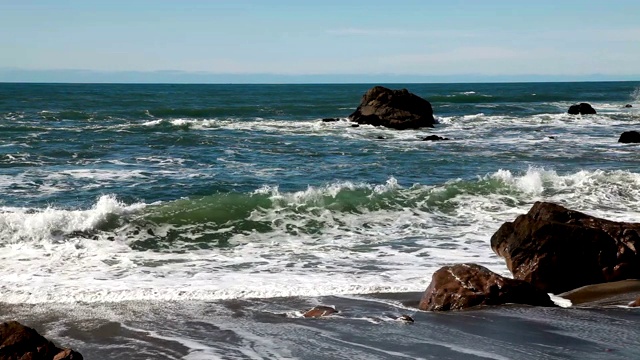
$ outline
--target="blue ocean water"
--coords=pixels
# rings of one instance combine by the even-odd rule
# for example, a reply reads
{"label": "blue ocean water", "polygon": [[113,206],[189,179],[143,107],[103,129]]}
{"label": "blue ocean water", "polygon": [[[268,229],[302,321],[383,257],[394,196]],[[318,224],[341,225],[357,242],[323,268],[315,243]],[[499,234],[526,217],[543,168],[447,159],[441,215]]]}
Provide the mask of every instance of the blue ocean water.
{"label": "blue ocean water", "polygon": [[[535,201],[548,200],[592,214],[618,220],[639,221],[640,181],[638,146],[616,142],[622,131],[640,130],[640,82],[597,82],[589,83],[421,84],[386,84],[391,88],[406,88],[432,102],[438,124],[432,129],[398,131],[368,126],[353,127],[347,119],[371,84],[309,85],[214,85],[0,84],[0,273],[2,277],[2,302],[12,304],[100,304],[139,301],[215,301],[299,296],[308,297],[424,290],[434,270],[445,264],[470,260],[507,275],[505,263],[491,252],[488,240],[501,224],[528,210]],[[598,115],[568,116],[569,105],[589,101]],[[450,141],[430,142],[421,139],[432,134],[448,137]],[[322,122],[325,117],[342,118],[335,122]]]}

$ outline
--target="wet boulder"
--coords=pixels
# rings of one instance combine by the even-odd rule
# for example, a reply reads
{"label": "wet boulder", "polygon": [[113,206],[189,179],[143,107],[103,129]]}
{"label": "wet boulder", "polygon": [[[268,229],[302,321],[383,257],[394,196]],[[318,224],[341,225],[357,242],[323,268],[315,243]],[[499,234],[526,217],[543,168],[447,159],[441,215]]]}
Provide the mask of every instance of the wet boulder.
{"label": "wet boulder", "polygon": [[350,120],[360,124],[367,124],[375,126],[383,126],[400,130],[407,129],[415,129],[425,127],[433,127],[435,123],[433,115],[433,110],[430,102],[414,94],[410,93],[407,89],[393,90],[380,86],[375,86],[366,92],[363,97],[360,104],[355,111],[349,117]]}
{"label": "wet boulder", "polygon": [[576,115],[580,114],[583,115],[592,114],[596,114],[596,110],[588,103],[581,103],[579,104],[575,104],[571,106],[568,110],[568,113],[572,115]]}
{"label": "wet boulder", "polygon": [[622,133],[618,140],[619,143],[640,143],[640,133],[636,131],[627,131]]}
{"label": "wet boulder", "polygon": [[631,108],[634,107],[630,104],[627,104],[623,107],[627,108]]}
{"label": "wet boulder", "polygon": [[433,274],[431,283],[426,290],[419,304],[420,310],[433,311],[439,311],[458,310],[483,305],[499,305],[508,303],[525,304],[537,306],[555,306],[547,294],[537,289],[525,281],[506,278],[499,275],[482,266],[475,264],[457,264],[450,266],[446,266],[438,270]]}
{"label": "wet boulder", "polygon": [[450,140],[449,138],[443,137],[436,135],[429,135],[422,139],[422,141],[439,141]]}
{"label": "wet boulder", "polygon": [[540,290],[557,294],[587,285],[636,278],[640,277],[640,256],[637,250],[640,245],[640,224],[611,221],[595,217],[554,204],[545,202],[536,202],[527,214],[520,215],[512,222],[505,222],[491,238],[491,245],[494,252],[505,259],[508,268],[516,279],[527,281]]}
{"label": "wet boulder", "polygon": [[36,330],[25,326],[15,321],[11,321],[0,324],[0,360],[15,360],[19,359],[48,360],[83,360],[82,355],[77,352],[70,349],[62,349],[57,347],[50,341],[38,334]]}
{"label": "wet boulder", "polygon": [[321,306],[321,305],[313,308],[309,310],[303,314],[303,317],[308,318],[317,318],[327,316],[334,314],[339,312],[333,307],[327,306]]}

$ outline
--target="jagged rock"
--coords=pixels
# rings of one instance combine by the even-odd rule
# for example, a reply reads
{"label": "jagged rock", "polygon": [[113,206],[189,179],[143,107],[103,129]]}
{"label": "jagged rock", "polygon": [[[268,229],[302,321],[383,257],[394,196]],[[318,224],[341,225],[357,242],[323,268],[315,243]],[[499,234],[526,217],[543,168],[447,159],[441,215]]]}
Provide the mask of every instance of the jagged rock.
{"label": "jagged rock", "polygon": [[505,259],[507,266],[515,278],[529,282],[541,290],[557,294],[586,285],[636,278],[640,277],[640,256],[637,250],[640,245],[640,224],[609,221],[571,210],[555,204],[543,202],[536,202],[527,214],[518,216],[513,222],[504,223],[491,238],[491,245],[494,252]]}
{"label": "jagged rock", "polygon": [[579,104],[571,105],[568,111],[569,114],[576,115],[580,114],[583,115],[592,114],[596,114],[596,110],[588,103],[581,103]]}
{"label": "jagged rock", "polygon": [[62,349],[57,347],[50,341],[38,334],[36,330],[23,325],[15,321],[11,321],[0,324],[0,360],[82,360],[83,358],[81,354],[70,349]]}
{"label": "jagged rock", "polygon": [[458,264],[451,266],[446,266],[438,270],[433,274],[431,283],[426,290],[419,304],[420,310],[433,311],[440,311],[457,310],[482,305],[497,305],[509,303],[527,304],[541,306],[554,306],[554,304],[546,293],[540,291],[525,281],[505,278],[480,265],[474,264]]}
{"label": "jagged rock", "polygon": [[424,141],[437,141],[450,140],[449,138],[437,136],[438,135],[430,135],[422,139]]}
{"label": "jagged rock", "polygon": [[624,131],[619,138],[618,142],[621,143],[640,143],[640,133],[636,131]]}
{"label": "jagged rock", "polygon": [[431,104],[426,100],[418,96],[411,93],[407,89],[397,90],[393,90],[380,86],[375,86],[365,93],[360,104],[355,112],[349,115],[349,119],[359,124],[368,124],[376,126],[383,126],[400,130],[407,129],[415,129],[423,127],[433,127],[435,121]]}
{"label": "jagged rock", "polygon": [[315,318],[327,316],[338,312],[335,308],[327,306],[317,306],[313,308],[304,313],[303,316],[307,318]]}
{"label": "jagged rock", "polygon": [[410,316],[405,314],[397,318],[397,320],[402,321],[408,323],[414,323],[414,319]]}

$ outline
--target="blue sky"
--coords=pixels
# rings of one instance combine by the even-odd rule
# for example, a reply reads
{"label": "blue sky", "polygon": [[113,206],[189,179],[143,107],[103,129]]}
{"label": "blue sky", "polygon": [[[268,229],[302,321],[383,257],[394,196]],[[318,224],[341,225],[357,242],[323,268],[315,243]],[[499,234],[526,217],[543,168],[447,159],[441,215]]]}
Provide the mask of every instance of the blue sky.
{"label": "blue sky", "polygon": [[484,0],[433,1],[427,0],[327,0],[321,1],[291,0],[221,0],[199,1],[130,0],[126,1],[0,0],[0,81],[17,80],[32,81],[92,79],[113,79],[117,81],[158,81],[205,78],[211,81],[236,77],[248,82],[264,79],[325,79],[338,82],[342,79],[361,78],[437,78],[464,81],[465,77],[492,78],[604,78],[637,80],[640,73],[640,0],[587,1],[567,0],[546,1]]}

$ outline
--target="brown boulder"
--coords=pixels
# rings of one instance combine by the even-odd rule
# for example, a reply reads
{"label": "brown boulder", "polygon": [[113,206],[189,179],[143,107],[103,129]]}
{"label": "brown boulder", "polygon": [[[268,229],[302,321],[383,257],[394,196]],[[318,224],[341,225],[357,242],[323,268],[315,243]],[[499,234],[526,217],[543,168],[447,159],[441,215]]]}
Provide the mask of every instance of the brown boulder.
{"label": "brown boulder", "polygon": [[534,288],[531,284],[520,280],[505,278],[480,265],[474,264],[457,264],[452,266],[445,266],[434,273],[430,284],[426,290],[419,304],[420,310],[433,311],[440,311],[457,310],[482,305],[497,305],[509,303],[513,303],[543,306],[555,306],[547,294]]}
{"label": "brown boulder", "polygon": [[640,297],[638,298],[634,301],[629,303],[628,306],[631,307],[640,307]]}
{"label": "brown boulder", "polygon": [[543,202],[536,202],[527,214],[518,216],[513,222],[504,223],[491,238],[491,245],[494,252],[505,259],[507,266],[515,278],[527,281],[543,291],[557,294],[586,285],[640,277],[640,258],[636,249],[640,244],[640,224],[609,221],[565,208],[559,205]]}
{"label": "brown boulder", "polygon": [[21,359],[28,360],[83,360],[82,355],[70,349],[62,349],[57,347],[50,341],[38,334],[36,330],[25,326],[15,321],[12,321],[0,324],[0,360],[17,360]]}
{"label": "brown boulder", "polygon": [[303,317],[310,318],[315,318],[327,316],[338,312],[335,308],[327,306],[316,306],[303,314]]}
{"label": "brown boulder", "polygon": [[363,97],[360,104],[354,113],[349,115],[349,119],[359,124],[367,124],[377,126],[383,126],[400,130],[407,129],[415,129],[423,127],[433,127],[435,121],[431,104],[426,100],[412,93],[405,89],[399,90],[393,90],[380,86],[375,86],[366,92]]}

